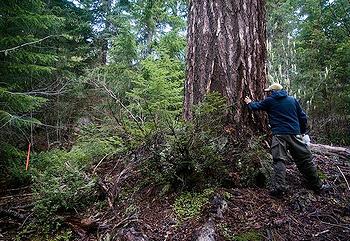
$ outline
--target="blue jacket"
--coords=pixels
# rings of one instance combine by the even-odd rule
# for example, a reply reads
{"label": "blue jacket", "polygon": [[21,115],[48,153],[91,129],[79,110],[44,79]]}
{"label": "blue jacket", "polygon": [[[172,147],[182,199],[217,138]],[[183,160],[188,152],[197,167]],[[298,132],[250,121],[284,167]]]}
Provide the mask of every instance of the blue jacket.
{"label": "blue jacket", "polygon": [[258,102],[252,102],[248,105],[251,110],[262,110],[267,112],[269,117],[269,121],[272,131],[273,135],[297,135],[306,133],[307,121],[307,117],[305,113],[302,109],[298,101],[293,97],[288,95],[285,90],[281,90],[277,91],[272,91],[272,95],[263,100]]}

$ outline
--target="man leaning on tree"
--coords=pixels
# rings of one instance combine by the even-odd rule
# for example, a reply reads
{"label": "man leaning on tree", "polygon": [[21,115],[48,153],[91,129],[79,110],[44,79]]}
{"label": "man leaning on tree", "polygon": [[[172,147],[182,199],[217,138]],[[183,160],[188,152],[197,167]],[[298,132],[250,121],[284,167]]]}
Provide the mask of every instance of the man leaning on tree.
{"label": "man leaning on tree", "polygon": [[285,178],[286,174],[286,168],[285,164],[288,158],[288,150],[299,170],[307,180],[311,189],[318,193],[329,187],[321,183],[317,170],[312,160],[312,155],[307,144],[303,140],[302,135],[305,134],[307,127],[307,117],[305,113],[302,109],[298,101],[293,97],[288,95],[287,91],[283,90],[282,84],[274,83],[265,90],[266,92],[270,92],[270,96],[261,101],[253,101],[247,96],[244,101],[252,111],[260,110],[268,112],[269,124],[270,124],[273,136],[271,146],[273,161],[274,174],[272,182],[272,188],[270,192],[271,196],[281,197],[287,190]]}

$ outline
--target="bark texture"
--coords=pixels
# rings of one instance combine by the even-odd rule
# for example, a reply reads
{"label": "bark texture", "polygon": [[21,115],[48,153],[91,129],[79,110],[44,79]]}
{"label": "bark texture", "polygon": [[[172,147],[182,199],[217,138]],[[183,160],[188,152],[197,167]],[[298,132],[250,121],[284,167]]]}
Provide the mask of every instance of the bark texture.
{"label": "bark texture", "polygon": [[218,91],[227,98],[228,104],[233,106],[233,110],[232,119],[236,127],[244,127],[249,119],[249,126],[265,129],[266,125],[265,117],[261,115],[248,116],[252,114],[247,109],[243,100],[246,95],[256,100],[265,98],[263,90],[266,84],[266,34],[265,11],[265,0],[191,0],[189,6],[188,26],[187,75],[185,86],[184,118],[188,120],[192,118],[192,107],[203,99],[206,94],[211,91]]}

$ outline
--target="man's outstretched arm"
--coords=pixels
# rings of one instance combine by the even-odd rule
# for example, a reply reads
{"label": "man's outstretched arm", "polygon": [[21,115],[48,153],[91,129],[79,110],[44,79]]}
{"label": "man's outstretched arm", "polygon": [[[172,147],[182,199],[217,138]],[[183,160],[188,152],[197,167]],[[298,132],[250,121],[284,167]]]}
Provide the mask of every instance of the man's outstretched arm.
{"label": "man's outstretched arm", "polygon": [[266,111],[268,108],[268,99],[265,99],[261,101],[253,101],[248,97],[246,96],[244,100],[245,102],[251,110],[255,111],[256,110],[262,110]]}

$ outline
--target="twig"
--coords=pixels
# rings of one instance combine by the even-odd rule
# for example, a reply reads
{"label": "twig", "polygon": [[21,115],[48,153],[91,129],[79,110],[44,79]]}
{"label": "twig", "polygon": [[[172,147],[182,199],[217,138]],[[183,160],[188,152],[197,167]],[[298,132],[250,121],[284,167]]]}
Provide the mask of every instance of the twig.
{"label": "twig", "polygon": [[[143,120],[139,117],[134,116],[134,115],[122,102],[115,94],[112,90],[108,89],[108,88],[105,83],[101,83],[102,88],[103,88],[108,95],[113,99],[115,100],[115,102],[119,104],[129,115],[134,121],[142,133],[146,132],[145,131],[143,127]],[[93,81],[92,81],[95,85],[96,87],[100,88],[100,86],[97,82]],[[141,124],[140,122],[141,120]]]}
{"label": "twig", "polygon": [[109,154],[106,154],[99,162],[95,167],[92,173],[93,174],[95,174],[96,170],[98,167]]}
{"label": "twig", "polygon": [[140,222],[140,219],[131,217],[128,217],[122,220],[113,227],[113,229],[117,228],[123,225],[124,226],[125,224],[129,224],[133,222]]}
{"label": "twig", "polygon": [[3,199],[1,200],[6,199],[12,198],[10,199],[17,197],[25,197],[34,195],[31,193],[26,193],[28,194],[23,194],[11,195],[3,197],[0,197],[0,199]]}
{"label": "twig", "polygon": [[28,215],[25,219],[20,227],[20,229],[23,228],[23,227],[28,219],[30,218],[28,217],[31,217],[33,213],[32,213]]}
{"label": "twig", "polygon": [[28,186],[18,187],[20,188],[6,189],[4,192],[10,193],[8,192],[11,192],[19,191],[30,188],[29,184]]}
{"label": "twig", "polygon": [[339,171],[343,177],[346,183],[348,189],[350,192],[350,187],[348,182],[344,174],[339,167],[338,165],[337,167]]}
{"label": "twig", "polygon": [[34,207],[36,203],[37,202],[32,202],[34,203],[31,203],[24,205],[13,207],[10,209],[21,209],[21,210]]}
{"label": "twig", "polygon": [[25,43],[21,45],[13,47],[8,49],[0,50],[0,53],[4,52],[6,56],[8,52],[15,50],[22,47],[38,43],[43,41],[49,38],[59,36],[57,35],[50,35],[48,36],[47,36],[41,39],[31,42]]}
{"label": "twig", "polygon": [[318,236],[326,233],[330,231],[329,229],[322,231],[312,235],[314,237],[318,237]]}
{"label": "twig", "polygon": [[331,223],[325,222],[320,220],[321,222],[321,223],[329,225],[336,227],[337,227],[345,229],[350,230],[350,227],[346,225],[343,225]]}

